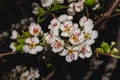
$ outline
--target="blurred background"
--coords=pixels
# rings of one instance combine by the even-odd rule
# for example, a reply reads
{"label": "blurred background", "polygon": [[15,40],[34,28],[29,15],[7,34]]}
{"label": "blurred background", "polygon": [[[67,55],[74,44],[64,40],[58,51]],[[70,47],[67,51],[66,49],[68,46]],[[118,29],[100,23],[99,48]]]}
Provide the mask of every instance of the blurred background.
{"label": "blurred background", "polygon": [[[55,71],[54,75],[49,79],[52,80],[120,80],[120,75],[119,77],[120,71],[120,60],[118,59],[112,58],[108,56],[105,56],[101,55],[98,57],[94,56],[88,59],[81,59],[75,62],[67,63],[66,63],[62,60],[57,60],[54,58],[53,57],[53,62],[55,67]],[[0,53],[10,52],[11,51],[9,47],[10,41],[10,35],[12,28],[12,24],[17,24],[23,19],[30,19],[30,17],[34,17],[34,21],[36,21],[36,17],[32,12],[33,8],[32,7],[32,3],[35,2],[39,2],[39,0],[0,0]],[[40,68],[40,73],[42,76],[46,76],[49,73],[53,71],[53,69],[51,68],[46,68],[42,62],[42,61],[37,60],[38,56],[39,55],[35,55],[33,56],[29,55],[15,54],[16,55],[11,55],[0,58],[0,80],[10,80],[6,78],[5,77],[9,71],[17,65],[21,65],[20,64],[28,66],[35,66],[39,68]],[[109,19],[105,25],[106,27],[99,32],[99,36],[96,40],[96,42],[93,46],[93,50],[96,47],[98,47],[102,41],[106,41],[110,43],[111,41],[115,41],[117,43],[116,46],[119,50],[120,48],[120,16],[116,16],[116,17]],[[101,1],[107,6],[111,4],[111,0],[99,0]],[[46,25],[44,22],[40,25]],[[97,25],[99,27],[102,22]],[[41,27],[44,29],[46,29],[46,27]],[[110,78],[106,78],[106,76],[108,77]],[[97,13],[99,13],[98,11]],[[97,30],[97,27],[96,28]],[[43,67],[40,67],[41,66]]]}

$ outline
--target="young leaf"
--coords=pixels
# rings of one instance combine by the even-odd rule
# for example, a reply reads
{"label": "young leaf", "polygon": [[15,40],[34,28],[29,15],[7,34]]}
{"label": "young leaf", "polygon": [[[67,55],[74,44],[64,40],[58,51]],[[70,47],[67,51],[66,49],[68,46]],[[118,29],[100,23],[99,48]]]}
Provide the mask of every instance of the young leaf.
{"label": "young leaf", "polygon": [[22,51],[22,48],[24,44],[19,44],[21,45],[16,46],[16,51]]}
{"label": "young leaf", "polygon": [[58,3],[54,3],[53,7],[49,10],[51,12],[58,11],[56,10],[68,8],[68,6],[61,5]]}
{"label": "young leaf", "polygon": [[43,16],[46,12],[43,8],[39,7],[38,10],[38,14],[36,15],[40,16]]}
{"label": "young leaf", "polygon": [[110,45],[106,42],[102,42],[101,47],[104,48],[109,48],[110,50]]}
{"label": "young leaf", "polygon": [[17,39],[17,42],[20,43],[20,44],[25,42],[25,39]]}
{"label": "young leaf", "polygon": [[104,52],[103,48],[96,48],[96,51],[99,53],[104,53]]}
{"label": "young leaf", "polygon": [[94,5],[97,1],[98,0],[86,0],[85,3],[85,4],[90,6]]}

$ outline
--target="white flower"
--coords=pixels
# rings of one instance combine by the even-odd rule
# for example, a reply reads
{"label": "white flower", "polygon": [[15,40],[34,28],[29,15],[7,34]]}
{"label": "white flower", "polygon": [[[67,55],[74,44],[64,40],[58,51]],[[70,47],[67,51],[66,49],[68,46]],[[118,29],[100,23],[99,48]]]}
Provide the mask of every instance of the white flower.
{"label": "white flower", "polygon": [[100,6],[100,4],[98,3],[91,9],[93,10],[97,10]]}
{"label": "white flower", "polygon": [[22,48],[25,53],[36,54],[38,53],[36,52],[39,52],[43,50],[43,47],[36,44],[40,43],[39,42],[39,39],[36,37],[32,37],[34,38],[29,38],[25,39],[25,43],[29,44],[28,45],[24,45]]}
{"label": "white flower", "polygon": [[10,50],[11,48],[13,53],[14,52],[16,51],[15,43],[13,42],[11,42],[10,46]]}
{"label": "white flower", "polygon": [[40,74],[39,73],[39,69],[36,68],[32,68],[31,66],[30,70],[30,74],[32,78],[39,78]]}
{"label": "white flower", "polygon": [[59,28],[61,24],[59,20],[57,18],[53,18],[55,19],[52,19],[51,23],[48,27],[49,30],[50,28],[51,33],[52,33],[56,36],[58,36],[59,32]]}
{"label": "white flower", "polygon": [[85,17],[84,15],[79,21],[80,26],[83,27],[84,27],[85,32],[88,32],[92,30],[94,26],[93,21],[91,19],[87,19],[86,15]]}
{"label": "white flower", "polygon": [[19,33],[15,30],[12,31],[12,36],[9,38],[13,39],[17,39],[17,34]]}
{"label": "white flower", "polygon": [[51,34],[46,33],[45,32],[44,37],[46,41],[48,45],[49,44],[53,43],[55,37],[54,34],[50,33]]}
{"label": "white flower", "polygon": [[82,32],[81,32],[79,28],[78,29],[77,28],[71,36],[69,40],[71,43],[71,44],[76,45],[78,45],[82,43],[84,38],[84,36]]}
{"label": "white flower", "polygon": [[33,14],[38,14],[38,10],[40,6],[36,3],[33,3],[32,5],[34,9],[33,10]]}
{"label": "white flower", "polygon": [[27,72],[22,73],[20,77],[20,80],[31,80],[31,77],[29,71],[25,71]]}
{"label": "white flower", "polygon": [[42,6],[47,8],[51,6],[54,2],[54,0],[41,0],[41,4]]}
{"label": "white flower", "polygon": [[59,39],[60,38],[55,38],[53,43],[51,45],[52,47],[52,51],[55,53],[62,51],[64,47],[64,41]]}
{"label": "white flower", "polygon": [[66,21],[73,20],[73,16],[67,15],[68,14],[62,14],[64,15],[60,15],[58,18],[59,21],[62,22]]}
{"label": "white flower", "polygon": [[70,35],[71,35],[73,30],[71,29],[73,29],[73,25],[72,21],[66,21],[62,24],[64,25],[61,25],[60,30],[62,31],[61,36],[66,37],[70,37]]}
{"label": "white flower", "polygon": [[79,1],[80,2],[76,2],[74,5],[75,7],[75,11],[78,12],[82,11],[84,8],[83,3]]}
{"label": "white flower", "polygon": [[84,39],[86,43],[90,45],[94,43],[95,42],[94,39],[96,39],[98,36],[98,32],[95,30],[88,32],[83,32],[84,36]]}
{"label": "white flower", "polygon": [[58,3],[63,4],[64,2],[64,0],[56,0]]}
{"label": "white flower", "polygon": [[39,24],[36,25],[35,23],[31,23],[29,27],[29,31],[31,35],[36,36],[37,36],[43,33]]}
{"label": "white flower", "polygon": [[68,14],[73,15],[75,15],[75,11],[73,7],[72,9],[71,7],[67,9]]}
{"label": "white flower", "polygon": [[78,47],[69,47],[71,46],[67,47],[67,49],[64,49],[62,53],[59,55],[64,56],[66,56],[66,58],[65,58],[67,62],[72,62],[73,60],[77,60],[78,58]]}
{"label": "white flower", "polygon": [[79,56],[80,58],[85,59],[85,56],[87,58],[91,57],[92,53],[91,46],[86,44],[82,44],[84,45],[79,46],[80,51]]}

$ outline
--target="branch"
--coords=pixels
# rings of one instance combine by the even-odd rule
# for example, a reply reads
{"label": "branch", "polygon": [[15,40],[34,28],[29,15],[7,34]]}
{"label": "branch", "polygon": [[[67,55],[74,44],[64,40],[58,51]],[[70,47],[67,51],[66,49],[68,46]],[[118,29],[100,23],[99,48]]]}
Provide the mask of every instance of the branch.
{"label": "branch", "polygon": [[54,75],[55,71],[55,68],[53,68],[52,72],[51,72],[46,76],[44,80],[50,80],[50,78]]}
{"label": "branch", "polygon": [[6,52],[8,53],[4,53],[0,54],[0,57],[3,57],[8,55],[15,54],[15,52]]}

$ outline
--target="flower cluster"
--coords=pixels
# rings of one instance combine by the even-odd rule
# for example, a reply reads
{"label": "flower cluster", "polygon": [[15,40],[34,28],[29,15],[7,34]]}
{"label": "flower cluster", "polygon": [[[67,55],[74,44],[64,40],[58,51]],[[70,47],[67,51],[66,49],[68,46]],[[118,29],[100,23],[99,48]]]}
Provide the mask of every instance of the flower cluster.
{"label": "flower cluster", "polygon": [[39,78],[40,77],[39,70],[38,68],[34,68],[32,67],[28,68],[25,66],[18,65],[18,67],[17,65],[14,69],[13,68],[9,74],[9,80],[34,80]]}
{"label": "flower cluster", "polygon": [[95,42],[94,39],[96,39],[98,35],[98,32],[95,30],[93,30],[94,24],[93,26],[93,21],[84,16],[85,17],[83,17],[79,20],[79,24],[75,23],[72,22],[73,17],[65,14],[63,15],[61,15],[57,18],[52,19],[49,26],[47,27],[51,30],[50,31],[49,33],[45,33],[45,36],[44,34],[47,43],[51,45],[52,49],[52,50],[54,53],[58,53],[62,56],[66,56],[66,61],[69,62],[74,61],[72,60],[77,60],[78,58],[79,57],[84,59],[85,57],[89,58],[92,54],[91,45]]}
{"label": "flower cluster", "polygon": [[34,54],[38,54],[36,53],[39,52],[43,50],[43,47],[39,45],[40,40],[41,39],[37,38],[43,35],[43,31],[41,29],[40,25],[37,24],[37,26],[35,23],[31,23],[29,27],[29,31],[28,32],[24,32],[24,30],[22,35],[18,34],[19,33],[15,30],[12,31],[12,35],[13,36],[9,37],[15,41],[11,43],[10,46],[10,48],[14,51],[12,52],[17,51],[22,51],[26,53]]}
{"label": "flower cluster", "polygon": [[[87,3],[90,1],[84,0],[69,0],[67,1],[68,5],[67,9],[65,8],[67,7],[59,4],[63,4],[66,2],[63,0],[41,0],[41,7],[39,4],[35,3],[33,3],[34,10],[33,11],[34,14],[38,15],[38,22],[43,20],[47,17],[44,16],[48,14],[51,12],[53,12],[60,9],[66,9],[68,13],[69,14],[62,14],[58,16],[60,17],[55,17],[51,20],[49,25],[48,26],[49,32],[43,32],[43,31],[40,25],[35,23],[36,22],[31,22],[31,23],[28,27],[28,31],[22,31],[22,35],[20,34],[15,30],[12,31],[12,36],[9,38],[13,39],[14,42],[11,43],[10,48],[14,51],[12,52],[18,51],[23,53],[36,54],[41,51],[43,50],[47,50],[48,46],[46,45],[50,45],[51,48],[50,48],[53,53],[57,53],[61,56],[65,56],[65,60],[68,62],[71,62],[78,59],[78,58],[82,58],[83,59],[91,57],[92,53],[91,45],[95,42],[95,40],[98,36],[98,32],[95,30],[93,30],[94,26],[93,21],[89,18],[85,16],[85,15],[78,19],[80,21],[75,23],[73,19],[76,12],[80,12],[83,11],[85,3],[89,4]],[[24,23],[24,21],[20,21],[23,23]],[[97,1],[93,2],[96,3],[96,2]]]}

